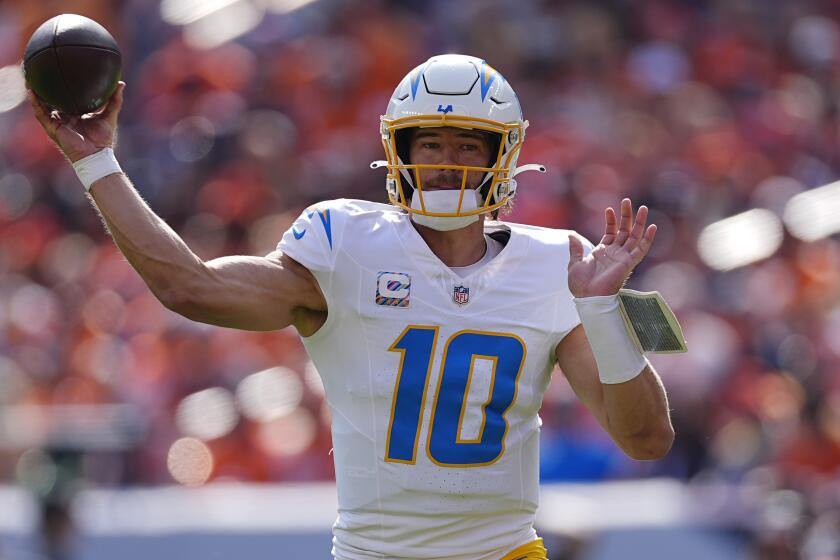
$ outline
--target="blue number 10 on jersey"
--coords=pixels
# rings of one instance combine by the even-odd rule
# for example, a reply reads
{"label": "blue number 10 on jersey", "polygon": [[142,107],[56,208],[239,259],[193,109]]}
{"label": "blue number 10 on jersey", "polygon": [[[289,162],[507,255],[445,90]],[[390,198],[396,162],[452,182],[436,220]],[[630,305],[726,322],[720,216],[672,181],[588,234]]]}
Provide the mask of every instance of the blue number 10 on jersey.
{"label": "blue number 10 on jersey", "polygon": [[[504,415],[516,398],[517,381],[525,358],[525,344],[517,335],[466,330],[453,334],[447,341],[443,349],[439,379],[431,415],[427,448],[428,455],[435,464],[447,467],[467,467],[487,465],[496,461],[504,452],[504,440],[508,425]],[[388,350],[402,353],[396,380],[386,447],[386,461],[414,464],[430,375],[433,364],[439,327],[407,326]],[[493,365],[491,374],[489,396],[482,406],[482,422],[476,439],[465,440],[460,436],[467,405],[467,398],[476,358],[490,360]]]}

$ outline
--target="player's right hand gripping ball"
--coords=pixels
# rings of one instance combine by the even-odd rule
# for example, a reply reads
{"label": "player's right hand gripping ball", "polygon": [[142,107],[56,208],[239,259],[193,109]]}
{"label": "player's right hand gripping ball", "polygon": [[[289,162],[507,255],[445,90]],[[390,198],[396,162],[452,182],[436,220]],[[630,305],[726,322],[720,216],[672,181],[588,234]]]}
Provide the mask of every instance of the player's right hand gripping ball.
{"label": "player's right hand gripping ball", "polygon": [[77,116],[97,111],[107,102],[116,89],[121,76],[121,53],[115,40],[103,26],[88,18],[73,14],[62,14],[46,21],[34,33],[27,45],[24,56],[24,72],[27,84],[41,101],[65,115]]}

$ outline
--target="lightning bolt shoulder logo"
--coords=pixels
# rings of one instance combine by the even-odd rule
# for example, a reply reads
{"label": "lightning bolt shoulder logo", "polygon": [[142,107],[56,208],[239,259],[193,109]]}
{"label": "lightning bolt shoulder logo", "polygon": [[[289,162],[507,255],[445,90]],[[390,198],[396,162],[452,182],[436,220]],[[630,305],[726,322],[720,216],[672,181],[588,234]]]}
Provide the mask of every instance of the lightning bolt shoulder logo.
{"label": "lightning bolt shoulder logo", "polygon": [[[331,249],[332,248],[331,223],[330,211],[328,209],[322,211],[308,210],[306,213],[307,218],[310,219],[317,213],[323,225]],[[291,230],[295,239],[299,240],[305,236],[307,229],[299,230],[296,226],[292,226]]]}

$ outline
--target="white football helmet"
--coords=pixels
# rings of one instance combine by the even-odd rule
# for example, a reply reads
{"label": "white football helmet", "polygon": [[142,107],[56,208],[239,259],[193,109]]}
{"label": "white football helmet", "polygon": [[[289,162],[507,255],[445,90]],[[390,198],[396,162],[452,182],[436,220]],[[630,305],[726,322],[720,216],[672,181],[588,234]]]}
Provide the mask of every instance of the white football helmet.
{"label": "white football helmet", "polygon": [[[514,178],[518,173],[528,170],[546,171],[543,165],[515,166],[523,143],[528,122],[524,120],[517,96],[507,81],[483,60],[466,55],[446,54],[432,57],[405,76],[391,97],[386,113],[381,118],[381,135],[387,161],[376,161],[371,164],[372,168],[387,167],[386,190],[391,203],[419,215],[440,218],[475,216],[498,209],[515,195],[517,183]],[[450,165],[413,164],[408,161],[409,135],[403,132],[414,127],[454,127],[488,132],[495,141],[491,147],[492,159],[489,167]],[[423,200],[423,188],[417,172],[421,168],[451,169],[463,172],[461,191],[451,209],[432,211]],[[476,192],[476,204],[463,204],[468,171],[479,171],[486,174]],[[412,205],[413,196],[418,196],[419,200]]]}

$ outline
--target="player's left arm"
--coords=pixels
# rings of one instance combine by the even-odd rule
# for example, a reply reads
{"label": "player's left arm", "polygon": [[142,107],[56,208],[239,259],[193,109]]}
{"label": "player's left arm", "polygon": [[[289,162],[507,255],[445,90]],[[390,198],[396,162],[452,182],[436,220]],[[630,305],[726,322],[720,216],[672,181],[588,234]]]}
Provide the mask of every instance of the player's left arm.
{"label": "player's left arm", "polygon": [[623,451],[633,459],[648,460],[661,458],[669,451],[674,439],[674,431],[671,423],[666,392],[658,375],[650,365],[646,365],[640,374],[626,382],[615,384],[605,384],[601,382],[597,364],[583,326],[578,324],[557,346],[555,354],[559,365],[574,392]]}
{"label": "player's left arm", "polygon": [[605,213],[605,233],[598,245],[585,257],[582,241],[573,235],[569,239],[570,256],[568,270],[568,285],[582,323],[559,343],[555,351],[558,362],[574,391],[626,453],[635,459],[657,459],[665,455],[673,444],[674,434],[663,384],[647,360],[632,342],[618,308],[618,292],[634,269],[648,253],[656,232],[656,225],[645,226],[649,209],[642,205],[634,218],[631,200],[626,198],[622,200],[620,224],[613,209],[609,207]]}

